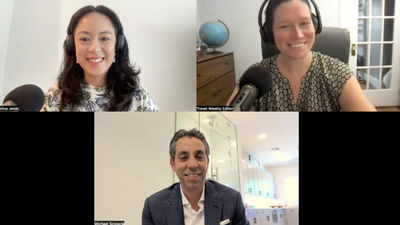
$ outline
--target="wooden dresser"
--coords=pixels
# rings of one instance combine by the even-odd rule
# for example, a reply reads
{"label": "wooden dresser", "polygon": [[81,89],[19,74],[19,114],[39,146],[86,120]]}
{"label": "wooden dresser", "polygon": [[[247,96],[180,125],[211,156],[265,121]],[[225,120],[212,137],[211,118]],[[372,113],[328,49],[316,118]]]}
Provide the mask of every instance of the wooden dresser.
{"label": "wooden dresser", "polygon": [[214,53],[216,54],[197,55],[197,106],[224,106],[227,102],[233,91],[236,85],[235,79],[234,64],[234,60],[233,53]]}

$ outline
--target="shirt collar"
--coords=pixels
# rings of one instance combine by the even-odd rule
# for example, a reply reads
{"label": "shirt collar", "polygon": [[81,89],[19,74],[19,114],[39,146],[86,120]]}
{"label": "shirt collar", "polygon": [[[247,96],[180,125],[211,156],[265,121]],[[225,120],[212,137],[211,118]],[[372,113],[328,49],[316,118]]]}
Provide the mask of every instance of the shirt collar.
{"label": "shirt collar", "polygon": [[[191,205],[190,204],[187,199],[183,192],[181,183],[180,185],[180,189],[182,200],[182,204],[183,206],[187,205]],[[203,208],[204,202],[205,186],[204,184],[201,196],[199,200],[198,204],[200,208]]]}

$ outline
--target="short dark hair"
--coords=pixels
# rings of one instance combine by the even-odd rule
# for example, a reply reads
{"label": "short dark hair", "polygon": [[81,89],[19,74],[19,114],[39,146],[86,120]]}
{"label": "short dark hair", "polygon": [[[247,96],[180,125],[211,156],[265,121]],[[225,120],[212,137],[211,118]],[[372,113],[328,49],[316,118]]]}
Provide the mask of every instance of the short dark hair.
{"label": "short dark hair", "polygon": [[[265,13],[265,21],[267,25],[267,30],[269,35],[270,33],[272,42],[274,45],[275,43],[272,26],[273,26],[274,18],[274,14],[277,7],[286,2],[293,1],[291,0],[270,0],[268,3]],[[310,15],[311,13],[311,8],[308,0],[300,0],[306,3],[310,10]]]}
{"label": "short dark hair", "polygon": [[169,151],[170,156],[173,160],[175,159],[176,147],[176,143],[180,138],[187,137],[196,138],[200,140],[201,140],[205,148],[207,157],[209,157],[210,153],[210,149],[204,134],[195,128],[194,128],[190,130],[181,129],[176,132],[175,133],[170,142],[170,146]]}

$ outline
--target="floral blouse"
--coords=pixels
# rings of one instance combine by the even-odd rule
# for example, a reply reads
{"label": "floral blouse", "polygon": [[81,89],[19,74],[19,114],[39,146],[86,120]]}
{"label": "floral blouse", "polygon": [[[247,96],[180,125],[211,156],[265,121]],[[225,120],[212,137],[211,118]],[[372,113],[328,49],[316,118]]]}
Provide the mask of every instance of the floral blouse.
{"label": "floral blouse", "polygon": [[[80,105],[76,106],[73,110],[68,106],[62,111],[89,111],[93,112],[100,111],[106,111],[108,108],[111,100],[111,96],[107,94],[107,90],[106,86],[98,87],[93,86],[86,83],[82,83],[82,88],[83,98]],[[140,87],[135,91],[131,105],[128,111],[155,112],[159,110],[152,100],[150,94],[142,87]],[[41,111],[59,111],[61,103],[61,99],[62,91],[57,86],[53,86],[49,90],[45,95],[45,102],[43,107]]]}

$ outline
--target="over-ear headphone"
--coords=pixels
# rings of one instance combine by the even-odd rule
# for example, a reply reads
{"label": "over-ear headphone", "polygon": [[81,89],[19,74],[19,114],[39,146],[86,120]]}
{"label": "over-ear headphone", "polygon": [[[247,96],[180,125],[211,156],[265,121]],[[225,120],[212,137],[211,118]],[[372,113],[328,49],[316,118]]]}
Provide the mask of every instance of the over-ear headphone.
{"label": "over-ear headphone", "polygon": [[[275,43],[272,31],[269,31],[269,29],[267,25],[267,22],[262,23],[262,17],[265,5],[271,0],[265,0],[262,4],[259,11],[258,18],[258,22],[260,30],[260,34],[263,41],[268,43],[275,44]],[[315,33],[318,34],[322,31],[322,24],[320,15],[318,7],[314,1],[310,0],[312,4],[314,7],[316,15],[312,13],[311,15],[314,26],[316,31]]]}
{"label": "over-ear headphone", "polygon": [[[70,34],[66,37],[65,42],[65,46],[67,51],[71,52],[75,52],[74,35],[72,34]],[[123,47],[125,43],[125,36],[122,34],[118,34],[116,38],[116,52],[123,49]]]}

